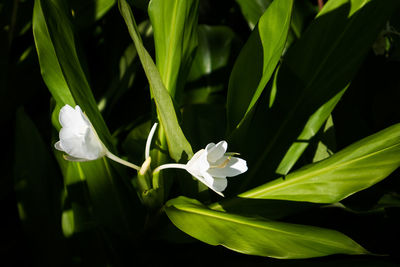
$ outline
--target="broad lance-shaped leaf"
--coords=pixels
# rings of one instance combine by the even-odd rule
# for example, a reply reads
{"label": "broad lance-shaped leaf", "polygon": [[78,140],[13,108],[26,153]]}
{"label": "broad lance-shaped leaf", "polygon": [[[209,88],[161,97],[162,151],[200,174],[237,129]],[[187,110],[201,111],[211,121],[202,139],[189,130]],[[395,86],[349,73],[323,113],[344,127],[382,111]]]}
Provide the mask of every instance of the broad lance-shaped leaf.
{"label": "broad lance-shaped leaf", "polygon": [[[76,104],[77,104],[83,109],[90,119],[100,138],[112,152],[113,146],[111,135],[99,111],[94,97],[77,51],[76,44],[75,35],[70,15],[70,11],[64,1],[56,0],[42,1],[44,0],[36,0],[35,4],[33,21],[35,41],[41,65],[41,70],[44,75],[45,82],[49,87],[50,92],[54,95],[57,101],[62,97],[64,101],[71,101],[71,94]],[[50,70],[53,66],[53,62],[55,70]],[[67,103],[72,105],[75,103]],[[57,102],[60,104],[66,104]]]}
{"label": "broad lance-shaped leaf", "polygon": [[[66,104],[74,105],[79,104],[89,117],[101,139],[111,151],[113,147],[110,134],[101,116],[77,54],[75,43],[74,31],[70,18],[70,11],[63,1],[55,0],[44,1],[35,0],[33,16],[33,30],[42,76],[50,92],[56,100],[58,109]],[[70,202],[83,204],[79,207],[73,204],[72,211],[75,220],[74,225],[75,229],[70,229],[70,233],[82,228],[86,220],[80,211],[85,210],[87,217],[94,216],[99,224],[120,232],[124,235],[132,231],[134,222],[138,222],[137,217],[133,222],[132,215],[132,205],[126,205],[127,202],[138,204],[138,200],[135,193],[126,193],[126,188],[119,183],[111,169],[108,161],[104,158],[91,162],[67,162],[61,157],[61,153],[56,154],[63,173],[65,186],[69,197],[75,198]],[[54,126],[59,129],[60,125],[57,120],[53,120]],[[89,198],[93,206],[89,207],[85,205]],[[107,202],[104,201],[104,195],[108,195]],[[84,204],[80,199],[86,200]]]}
{"label": "broad lance-shaped leaf", "polygon": [[276,87],[268,100],[269,94],[265,95],[266,103],[260,103],[255,110],[250,124],[244,132],[236,131],[240,139],[250,140],[242,147],[239,140],[236,145],[238,150],[247,157],[249,164],[249,172],[239,191],[244,191],[264,183],[268,177],[275,178],[287,174],[297,161],[310,141],[315,135],[328,117],[337,100],[346,88],[357,71],[371,45],[387,20],[400,4],[398,0],[389,0],[385,1],[375,0],[364,1],[355,0],[328,1],[318,16],[296,42],[288,50],[284,58],[274,81]]}
{"label": "broad lance-shaped leaf", "polygon": [[198,42],[197,28],[198,18],[198,10],[199,0],[184,0],[186,1],[174,0],[167,1],[161,0],[153,0],[149,2],[148,12],[154,33],[154,38],[156,58],[156,64],[165,87],[173,99],[179,100],[184,83],[193,59],[193,54]]}
{"label": "broad lance-shaped leaf", "polygon": [[270,4],[271,4],[272,0],[236,0],[237,3],[240,7],[241,11],[247,22],[250,28],[253,30],[255,26],[266,9]]}
{"label": "broad lance-shaped leaf", "polygon": [[396,169],[400,166],[400,124],[397,124],[361,140],[338,152],[332,156],[324,160],[304,167],[284,177],[272,181],[241,194],[239,196],[244,198],[275,199],[299,201],[305,201],[319,203],[333,203],[341,200],[352,194],[371,186],[385,178]]}
{"label": "broad lance-shaped leaf", "polygon": [[165,131],[170,155],[174,160],[179,161],[185,152],[187,157],[191,157],[193,153],[190,145],[186,139],[179,125],[171,97],[165,87],[158,71],[151,57],[143,45],[131,8],[125,0],[121,0],[118,2],[120,11],[126,23],[130,35],[134,43],[146,75],[150,84],[150,89],[155,101],[160,121]]}
{"label": "broad lance-shaped leaf", "polygon": [[61,69],[59,61],[48,31],[47,23],[44,17],[41,5],[41,1],[35,0],[32,25],[36,48],[40,65],[42,77],[48,89],[56,101],[61,106],[68,104],[75,107],[75,101],[65,80],[64,75]]}
{"label": "broad lance-shaped leaf", "polygon": [[[185,109],[191,104],[208,104],[215,103],[217,99],[226,97],[216,93],[223,91],[226,86],[226,78],[229,73],[231,67],[231,62],[235,55],[238,39],[234,32],[229,27],[223,26],[217,26],[199,25],[198,30],[199,43],[190,71],[185,88],[184,101]],[[200,146],[209,141],[210,139],[203,142]],[[198,132],[196,128],[193,130]]]}
{"label": "broad lance-shaped leaf", "polygon": [[238,252],[246,254],[264,256],[285,259],[293,259],[317,257],[340,253],[343,254],[366,254],[368,252],[353,240],[338,231],[311,226],[286,223],[267,220],[249,217],[217,211],[209,209],[196,200],[183,197],[178,197],[167,202],[165,208],[166,213],[175,226],[186,233],[202,241],[211,245],[221,245]]}
{"label": "broad lance-shaped leaf", "polygon": [[34,243],[33,252],[40,258],[46,258],[46,263],[52,265],[57,265],[64,256],[65,251],[61,242],[62,232],[60,228],[63,184],[55,162],[48,148],[48,144],[43,141],[40,132],[21,107],[16,114],[15,137],[14,183],[15,193],[21,223],[27,233],[28,239]]}
{"label": "broad lance-shaped leaf", "polygon": [[271,77],[279,61],[286,42],[290,25],[291,14],[293,5],[293,0],[274,0],[268,7],[260,19],[258,24],[240,53],[232,71],[229,82],[227,107],[228,125],[230,131],[236,128],[243,121],[257,101]]}

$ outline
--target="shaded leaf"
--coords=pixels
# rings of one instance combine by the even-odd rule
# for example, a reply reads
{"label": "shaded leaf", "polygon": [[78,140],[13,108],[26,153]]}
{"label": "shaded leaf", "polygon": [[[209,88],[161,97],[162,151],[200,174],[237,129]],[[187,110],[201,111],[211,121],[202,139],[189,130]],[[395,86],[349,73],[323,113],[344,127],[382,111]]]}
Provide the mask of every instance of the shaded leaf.
{"label": "shaded leaf", "polygon": [[215,26],[201,25],[198,27],[199,43],[190,71],[185,89],[184,102],[185,106],[189,104],[200,104],[219,102],[223,103],[226,101],[221,94],[216,94],[227,87],[225,76],[229,75],[228,70],[231,66],[231,62],[236,53],[236,37],[234,32],[229,28],[225,26]]}
{"label": "shaded leaf", "polygon": [[[63,238],[61,228],[62,195],[63,189],[62,181],[59,173],[56,168],[55,162],[35,125],[21,108],[17,111],[16,124],[14,174],[14,186],[17,199],[17,205],[20,219],[24,227],[27,234],[33,243],[35,252],[39,254],[40,264],[53,265],[65,256],[63,249]],[[51,251],[50,255],[47,253]]]}

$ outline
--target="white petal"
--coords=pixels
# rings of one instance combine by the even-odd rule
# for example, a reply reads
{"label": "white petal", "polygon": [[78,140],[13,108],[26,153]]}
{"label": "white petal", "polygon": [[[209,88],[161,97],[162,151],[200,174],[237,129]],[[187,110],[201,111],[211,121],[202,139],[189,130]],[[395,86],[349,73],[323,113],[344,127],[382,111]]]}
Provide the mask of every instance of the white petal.
{"label": "white petal", "polygon": [[96,159],[105,155],[106,151],[104,146],[99,139],[95,133],[91,128],[88,128],[85,134],[84,142],[84,146],[83,148],[85,151],[85,158],[92,159]]}
{"label": "white petal", "polygon": [[88,161],[88,159],[78,158],[68,155],[63,155],[63,157],[65,160],[77,162],[83,162]]}
{"label": "white petal", "polygon": [[221,192],[215,189],[213,184],[214,182],[214,178],[212,177],[207,173],[203,173],[203,175],[197,175],[191,174],[197,179],[219,195],[224,196]]}
{"label": "white petal", "polygon": [[186,165],[189,172],[193,172],[197,175],[207,170],[210,166],[207,160],[207,154],[205,150],[203,149],[202,149],[197,152],[194,155],[189,161]]}
{"label": "white petal", "polygon": [[207,145],[206,149],[207,153],[207,157],[208,161],[212,163],[215,162],[221,158],[225,153],[227,149],[227,145],[228,146],[226,141],[221,141],[217,144],[211,143]]}
{"label": "white petal", "polygon": [[64,151],[63,147],[62,146],[60,141],[59,141],[54,144],[54,145],[56,149],[60,151]]}
{"label": "white petal", "polygon": [[107,150],[98,137],[93,127],[88,119],[79,106],[76,106],[74,110],[70,105],[66,105],[60,110],[59,119],[62,126],[63,126],[59,133],[60,141],[55,144],[56,149],[64,151],[73,158],[85,160],[93,160],[104,156]]}
{"label": "white petal", "polygon": [[225,190],[227,186],[227,179],[225,178],[213,177],[214,179],[213,183],[213,187],[215,191],[221,192]]}
{"label": "white petal", "polygon": [[[210,168],[207,172],[211,175],[215,177],[231,177],[236,176],[243,173],[247,171],[247,165],[246,161],[240,158],[234,157],[229,157],[225,156],[220,159],[220,160],[216,162],[214,166]],[[220,166],[219,168],[217,167]]]}
{"label": "white petal", "polygon": [[73,108],[69,105],[67,104],[61,108],[59,114],[59,121],[62,127],[63,127],[67,126],[70,121],[73,121],[74,113],[75,113]]}

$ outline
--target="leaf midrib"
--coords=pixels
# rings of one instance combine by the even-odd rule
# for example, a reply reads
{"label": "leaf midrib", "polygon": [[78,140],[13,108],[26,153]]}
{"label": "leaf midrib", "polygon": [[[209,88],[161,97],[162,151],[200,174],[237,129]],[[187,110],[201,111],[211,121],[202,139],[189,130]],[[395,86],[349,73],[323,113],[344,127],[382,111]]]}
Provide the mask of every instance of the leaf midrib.
{"label": "leaf midrib", "polygon": [[[384,152],[393,148],[400,145],[399,143],[390,146],[368,154],[337,164],[333,164],[328,166],[324,168],[309,172],[304,175],[300,175],[299,177],[287,178],[282,182],[265,188],[260,191],[255,191],[252,195],[251,189],[248,194],[244,193],[239,196],[244,197],[250,198],[259,197],[264,195],[268,192],[281,189],[283,187],[289,186],[300,181],[309,179],[311,177],[317,176],[325,172],[329,172],[334,169],[338,169],[343,167],[347,165],[350,165],[358,161],[360,161]],[[273,183],[274,181],[270,182]],[[280,179],[282,178],[277,178]]]}
{"label": "leaf midrib", "polygon": [[[166,67],[163,79],[165,79],[165,86],[169,93],[171,94],[171,90],[172,90],[170,82],[171,82],[171,76],[172,70],[173,60],[170,60],[174,57],[170,55],[172,55],[175,48],[176,47],[172,45],[176,43],[176,34],[177,36],[175,29],[177,28],[176,23],[177,25],[177,14],[176,16],[177,11],[177,7],[178,3],[176,1],[173,8],[173,9],[171,21],[171,25],[169,33],[173,33],[170,36],[168,46],[168,51],[165,60]],[[165,31],[164,34],[168,35],[168,31]]]}
{"label": "leaf midrib", "polygon": [[[326,239],[313,238],[307,235],[303,235],[285,231],[259,224],[246,222],[225,216],[217,214],[222,212],[214,211],[203,211],[199,209],[184,206],[180,206],[172,205],[177,209],[184,212],[193,213],[193,214],[206,216],[215,219],[222,220],[242,225],[247,226],[253,227],[273,232],[282,233],[290,236],[299,237],[306,241],[311,241],[313,242],[325,244],[330,246],[339,248],[344,249],[338,245],[343,243],[336,242],[332,242]],[[330,231],[335,232],[347,238],[352,241],[353,240],[346,236],[341,233],[331,229],[317,228],[326,231]],[[316,228],[318,227],[308,226],[310,228]]]}

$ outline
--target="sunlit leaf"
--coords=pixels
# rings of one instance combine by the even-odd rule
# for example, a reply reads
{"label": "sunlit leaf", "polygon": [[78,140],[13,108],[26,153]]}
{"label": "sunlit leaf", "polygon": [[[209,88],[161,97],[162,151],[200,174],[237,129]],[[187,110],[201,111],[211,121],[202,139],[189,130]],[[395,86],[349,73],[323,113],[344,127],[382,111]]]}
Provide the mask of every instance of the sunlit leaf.
{"label": "sunlit leaf", "polygon": [[259,185],[271,177],[287,174],[294,165],[310,142],[328,117],[358,69],[375,38],[386,21],[400,3],[396,1],[359,1],[340,0],[327,2],[324,8],[301,37],[288,51],[280,67],[274,82],[274,91],[265,95],[265,101],[258,106],[247,132],[238,133],[238,138],[256,141],[239,148],[243,154],[247,154],[250,168],[241,190],[246,189]]}
{"label": "sunlit leaf", "polygon": [[36,0],[35,3],[33,19],[33,30],[43,78],[50,91],[59,105],[69,104],[71,105],[78,104],[85,112],[88,115],[100,138],[106,145],[108,149],[113,150],[113,146],[110,133],[98,109],[85,72],[82,67],[81,60],[78,55],[75,35],[68,8],[63,1],[56,0],[46,1]]}
{"label": "sunlit leaf", "polygon": [[271,4],[272,0],[236,0],[240,7],[242,12],[248,23],[250,28],[253,30],[259,19],[270,4]]}
{"label": "sunlit leaf", "polygon": [[249,39],[243,48],[236,61],[230,77],[227,104],[228,125],[230,131],[238,127],[250,112],[258,100],[260,96],[271,77],[281,57],[286,41],[290,24],[292,5],[293,7],[293,0],[275,0],[267,9],[260,19],[259,23],[252,33]]}
{"label": "sunlit leaf", "polygon": [[311,226],[293,224],[278,222],[217,211],[209,209],[196,200],[183,197],[170,200],[166,204],[165,211],[170,219],[176,227],[188,234],[202,241],[211,245],[221,245],[233,250],[241,253],[285,259],[290,259],[316,257],[340,253],[345,254],[365,254],[368,252],[347,236],[337,231]]}
{"label": "sunlit leaf", "polygon": [[[99,135],[110,150],[114,147],[107,127],[100,113],[78,56],[74,30],[69,15],[69,10],[63,1],[54,0],[48,1],[35,0],[33,22],[34,36],[43,78],[46,84],[58,104],[53,119],[57,118],[59,108],[66,104],[74,105],[78,103],[90,119]],[[96,219],[99,226],[107,227],[124,235],[132,235],[132,229],[136,222],[140,224],[140,220],[132,220],[133,204],[138,204],[138,199],[135,192],[128,192],[133,189],[122,185],[121,179],[125,179],[120,176],[105,158],[89,162],[69,162],[62,158],[62,152],[55,152],[64,177],[64,181],[73,210],[76,230],[87,227],[87,222]],[[59,129],[60,125],[54,120],[55,126]]]}
{"label": "sunlit leaf", "polygon": [[168,143],[168,147],[171,157],[178,162],[182,157],[190,158],[193,153],[190,145],[187,141],[179,125],[171,97],[165,87],[158,71],[151,57],[143,46],[139,32],[130,7],[125,0],[120,0],[119,5],[120,11],[127,25],[129,33],[134,42],[137,51],[143,67],[150,84],[150,88],[156,104],[158,113],[162,127],[165,131],[166,138]]}
{"label": "sunlit leaf", "polygon": [[165,87],[173,99],[178,99],[182,92],[183,86],[190,68],[193,57],[194,50],[197,46],[198,38],[197,30],[198,14],[198,10],[199,0],[185,0],[187,1],[173,0],[168,1],[160,0],[153,0],[149,2],[148,12],[152,25],[154,33],[154,38],[156,57],[156,64]]}
{"label": "sunlit leaf", "polygon": [[361,140],[338,152],[326,159],[316,163],[308,165],[288,175],[243,193],[238,196],[245,198],[276,199],[300,201],[306,201],[320,203],[333,203],[341,200],[359,191],[371,186],[385,178],[396,169],[400,166],[400,124],[397,124]]}

